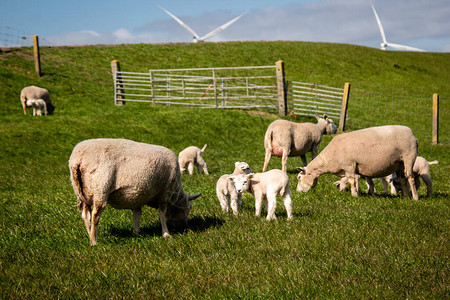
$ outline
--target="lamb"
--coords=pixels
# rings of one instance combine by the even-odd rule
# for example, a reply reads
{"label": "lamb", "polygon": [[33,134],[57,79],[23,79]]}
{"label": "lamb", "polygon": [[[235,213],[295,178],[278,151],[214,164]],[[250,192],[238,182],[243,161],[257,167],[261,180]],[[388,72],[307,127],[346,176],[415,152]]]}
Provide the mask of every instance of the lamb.
{"label": "lamb", "polygon": [[324,114],[323,118],[316,117],[318,124],[308,123],[297,123],[284,120],[276,120],[269,125],[265,134],[264,142],[265,150],[265,157],[263,171],[264,173],[267,169],[272,154],[273,156],[282,157],[282,169],[285,173],[287,169],[287,156],[300,156],[305,167],[307,165],[306,154],[307,152],[311,152],[312,159],[314,159],[318,152],[321,142],[321,138],[323,134],[332,134],[336,133],[337,128],[333,121]]}
{"label": "lamb", "polygon": [[287,212],[287,219],[290,220],[293,218],[291,194],[289,186],[289,179],[286,173],[281,170],[275,169],[263,173],[245,174],[247,175],[240,174],[233,178],[237,192],[240,193],[247,191],[251,193],[255,198],[255,215],[260,217],[263,199],[267,210],[267,215],[266,220],[268,221],[276,219],[275,211],[276,209],[276,199],[277,195],[281,195]]}
{"label": "lamb", "polygon": [[359,193],[359,180],[361,176],[374,178],[386,176],[395,172],[406,175],[406,179],[402,177],[403,195],[409,196],[408,181],[412,192],[413,199],[418,201],[418,195],[414,184],[413,167],[417,154],[418,143],[410,128],[398,125],[390,125],[386,126],[373,127],[347,133],[341,134],[332,139],[324,150],[304,168],[299,168],[297,192],[307,192],[316,185],[319,176],[326,173],[332,173],[342,177],[347,177],[351,187],[352,196],[358,197]]}
{"label": "lamb", "polygon": [[236,162],[234,172],[231,174],[226,174],[221,176],[217,182],[216,187],[216,194],[218,198],[223,212],[227,214],[231,206],[234,215],[237,215],[241,205],[241,201],[242,193],[238,193],[235,187],[233,179],[239,174],[249,174],[253,172],[252,170],[246,162]]}
{"label": "lamb", "polygon": [[124,139],[92,139],[83,141],[75,146],[69,160],[70,177],[73,188],[77,198],[79,209],[90,239],[90,245],[96,245],[98,224],[102,212],[108,204],[117,209],[129,209],[133,210],[134,230],[135,235],[139,232],[139,222],[143,205],[159,209],[163,237],[171,236],[167,227],[178,229],[186,227],[191,206],[190,201],[200,196],[202,194],[189,195],[184,192],[181,181],[181,174],[176,155],[170,150],[162,146],[140,143]]}
{"label": "lamb", "polygon": [[26,100],[26,106],[29,107],[33,107],[33,116],[42,116],[42,111],[44,111],[44,115],[47,115],[47,106],[44,100],[42,99],[30,99]]}
{"label": "lamb", "polygon": [[30,86],[23,88],[20,95],[20,98],[25,116],[26,114],[26,108],[31,106],[27,104],[27,100],[32,99],[41,99],[45,101],[47,108],[48,114],[52,114],[55,108],[52,103],[50,99],[49,92],[48,90],[40,87],[34,86]]}
{"label": "lamb", "polygon": [[180,152],[178,158],[181,170],[183,174],[187,169],[189,174],[192,176],[193,172],[194,164],[197,168],[199,173],[201,173],[202,168],[204,172],[207,176],[209,174],[206,163],[203,158],[202,155],[205,150],[207,146],[205,143],[204,148],[200,149],[194,146],[190,146],[186,148]]}

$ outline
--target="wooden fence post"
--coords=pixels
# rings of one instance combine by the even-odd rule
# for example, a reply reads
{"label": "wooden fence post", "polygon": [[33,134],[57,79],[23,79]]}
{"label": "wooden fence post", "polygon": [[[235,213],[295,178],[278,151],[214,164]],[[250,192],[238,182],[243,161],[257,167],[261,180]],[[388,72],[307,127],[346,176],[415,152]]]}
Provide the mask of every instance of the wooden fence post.
{"label": "wooden fence post", "polygon": [[286,86],[284,66],[284,61],[280,60],[276,62],[276,75],[277,79],[278,101],[278,105],[279,115],[282,116],[286,116],[287,114],[287,103]]}
{"label": "wooden fence post", "polygon": [[125,103],[123,94],[124,92],[122,83],[120,79],[120,75],[117,73],[120,72],[120,64],[118,60],[114,60],[111,62],[111,66],[112,72],[115,88],[115,105],[120,106],[124,105]]}
{"label": "wooden fence post", "polygon": [[343,96],[342,101],[341,112],[339,122],[339,131],[343,131],[345,130],[345,126],[347,113],[348,107],[348,103],[350,92],[350,82],[346,82],[344,88]]}
{"label": "wooden fence post", "polygon": [[432,144],[438,144],[439,142],[439,138],[438,140],[439,134],[439,96],[436,92],[434,95],[433,93],[433,104],[432,123]]}
{"label": "wooden fence post", "polygon": [[39,46],[39,42],[38,37],[39,36],[35,35],[33,37],[33,49],[35,64],[35,71],[38,77],[42,76],[41,75],[40,55]]}

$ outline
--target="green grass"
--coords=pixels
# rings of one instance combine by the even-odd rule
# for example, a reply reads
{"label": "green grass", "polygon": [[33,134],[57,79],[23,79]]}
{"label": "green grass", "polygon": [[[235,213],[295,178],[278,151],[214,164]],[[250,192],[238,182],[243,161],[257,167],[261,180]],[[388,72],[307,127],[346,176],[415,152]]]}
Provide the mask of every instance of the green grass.
{"label": "green grass", "polygon": [[[361,198],[352,198],[349,192],[340,193],[331,183],[338,178],[333,175],[323,175],[313,191],[303,194],[296,193],[296,166],[301,165],[300,158],[288,158],[288,172],[294,207],[294,220],[288,221],[280,198],[276,212],[278,220],[270,223],[254,216],[254,200],[248,194],[243,197],[243,207],[238,217],[223,214],[215,194],[215,184],[220,175],[232,172],[235,161],[247,161],[255,171],[261,171],[264,158],[263,138],[266,128],[277,116],[252,112],[193,109],[174,107],[155,107],[146,104],[128,103],[122,107],[113,106],[112,78],[110,72],[110,60],[119,59],[123,70],[144,71],[151,68],[260,65],[272,64],[279,59],[285,59],[287,75],[297,80],[338,86],[347,81],[364,90],[392,89],[405,94],[431,94],[435,92],[449,99],[449,54],[385,52],[357,46],[288,42],[222,43],[112,46],[106,47],[42,48],[43,77],[35,78],[29,47],[0,54],[0,292],[1,298],[267,298],[448,298],[450,288],[449,273],[449,144],[432,145],[426,141],[420,141],[419,154],[430,160],[439,159],[439,164],[431,167],[434,189],[433,197],[427,199],[424,185],[420,189],[420,200],[385,195],[367,196],[365,186]],[[132,213],[107,207],[100,220],[98,246],[90,247],[69,178],[68,159],[74,146],[81,140],[99,137],[124,138],[166,146],[177,153],[187,146],[209,144],[204,156],[212,175],[182,176],[185,192],[204,194],[193,203],[188,232],[163,240],[158,213],[155,209],[145,208],[141,220],[141,235],[132,236]],[[48,88],[56,108],[54,115],[40,118],[23,115],[19,100],[20,88],[32,84]],[[281,160],[273,157],[269,168],[281,168]],[[321,150],[333,137],[324,136]],[[383,189],[376,180],[377,192]]]}

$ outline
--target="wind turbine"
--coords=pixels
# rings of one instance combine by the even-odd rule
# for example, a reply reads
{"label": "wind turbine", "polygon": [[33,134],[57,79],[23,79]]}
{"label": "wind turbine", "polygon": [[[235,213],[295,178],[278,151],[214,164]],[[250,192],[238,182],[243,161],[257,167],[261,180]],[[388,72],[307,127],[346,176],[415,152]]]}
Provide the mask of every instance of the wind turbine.
{"label": "wind turbine", "polygon": [[380,32],[382,38],[381,47],[382,50],[386,50],[386,47],[390,47],[395,49],[404,50],[416,51],[425,52],[425,50],[420,49],[408,46],[397,44],[387,42],[383,28],[381,22],[379,18],[372,2],[371,0],[370,2],[371,6],[375,16]]}
{"label": "wind turbine", "polygon": [[203,42],[207,39],[217,34],[221,31],[225,29],[238,20],[248,12],[244,13],[235,18],[221,26],[201,37],[191,28],[174,15],[164,8],[157,4],[156,5],[170,16],[176,21],[184,28],[190,33],[193,35],[193,42]]}

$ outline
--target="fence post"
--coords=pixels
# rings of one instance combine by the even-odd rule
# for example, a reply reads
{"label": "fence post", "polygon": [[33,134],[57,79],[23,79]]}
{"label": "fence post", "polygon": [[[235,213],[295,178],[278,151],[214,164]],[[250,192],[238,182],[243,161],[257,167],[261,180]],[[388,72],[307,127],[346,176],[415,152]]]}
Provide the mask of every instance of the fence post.
{"label": "fence post", "polygon": [[344,88],[343,96],[342,101],[341,112],[339,122],[339,131],[343,131],[345,130],[346,116],[347,118],[348,103],[350,92],[350,82],[346,82]]}
{"label": "fence post", "polygon": [[438,144],[439,142],[439,138],[438,140],[439,134],[439,94],[435,93],[434,95],[433,93],[433,104],[432,123],[432,144]]}
{"label": "fence post", "polygon": [[118,72],[120,72],[120,64],[118,60],[114,60],[111,62],[111,66],[114,83],[116,93],[115,94],[116,99],[115,100],[115,105],[121,106],[125,104],[123,93],[124,93],[122,82],[120,76],[119,74],[118,76]]}
{"label": "fence post", "polygon": [[34,35],[33,38],[33,49],[35,64],[35,71],[38,77],[42,76],[41,75],[40,55],[39,46],[39,40],[37,35]]}
{"label": "fence post", "polygon": [[276,75],[277,79],[278,101],[278,105],[279,115],[282,116],[286,116],[287,114],[287,99],[285,82],[285,78],[284,61],[280,60],[276,62]]}

